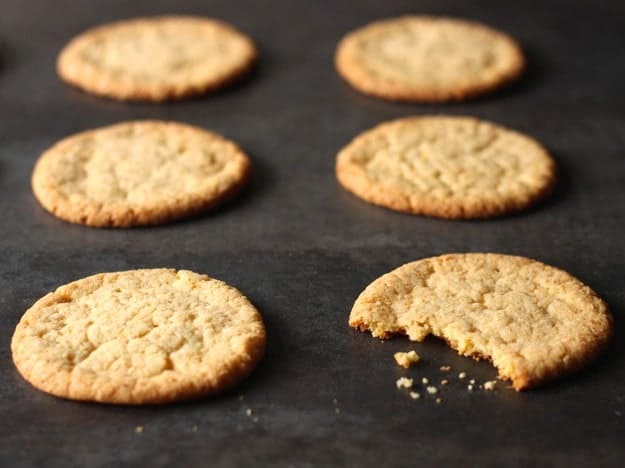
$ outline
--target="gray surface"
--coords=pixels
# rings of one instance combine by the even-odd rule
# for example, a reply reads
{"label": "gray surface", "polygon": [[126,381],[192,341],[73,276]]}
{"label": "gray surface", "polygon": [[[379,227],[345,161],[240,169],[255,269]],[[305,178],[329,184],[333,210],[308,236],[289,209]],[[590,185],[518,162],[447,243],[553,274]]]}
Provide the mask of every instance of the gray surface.
{"label": "gray surface", "polygon": [[[0,214],[0,464],[8,466],[118,466],[118,462],[156,466],[187,463],[193,465],[394,465],[456,462],[466,466],[583,465],[623,465],[625,432],[624,251],[625,100],[622,88],[625,79],[624,2],[377,1],[357,2],[226,1],[168,2],[3,0],[0,17]],[[185,267],[220,278],[242,289],[262,311],[268,324],[269,346],[265,361],[243,387],[220,398],[164,407],[129,408],[73,403],[44,395],[19,378],[11,362],[9,341],[19,317],[36,299],[55,286],[95,272],[150,266]],[[438,377],[440,364],[449,364],[482,380],[496,375],[489,365],[460,358],[435,339],[417,346],[426,363],[406,373],[392,364],[392,352],[410,347],[405,338],[382,343],[347,327],[346,320],[354,297],[374,278],[408,260],[450,251],[489,251],[527,255],[568,270],[591,285],[610,303],[616,317],[617,338],[606,356],[591,370],[547,388],[519,394],[502,387],[494,394],[469,393],[455,382],[443,391],[441,406],[428,399],[415,403],[393,387],[398,375]],[[30,195],[29,176],[37,156],[55,140],[77,131],[121,120],[144,117],[180,120],[219,131],[239,142],[252,155],[257,172],[251,186],[242,197],[217,213],[166,227],[130,230],[98,230],[64,224],[44,212]],[[477,115],[533,134],[551,150],[560,164],[561,180],[555,195],[547,204],[521,215],[487,222],[450,222],[398,214],[365,204],[339,188],[332,173],[336,151],[359,132],[385,119],[431,112]],[[258,40],[263,55],[253,79],[216,96],[166,105],[124,104],[90,97],[61,84],[54,75],[55,54],[69,38],[87,27],[118,18],[172,11],[212,15],[229,20]],[[472,103],[437,106],[393,104],[362,97],[343,84],[332,69],[333,46],[343,33],[370,20],[410,12],[444,13],[483,20],[520,38],[532,61],[527,77],[512,89]],[[244,414],[249,406],[259,419],[256,424]],[[133,432],[136,425],[144,425],[143,435]]]}

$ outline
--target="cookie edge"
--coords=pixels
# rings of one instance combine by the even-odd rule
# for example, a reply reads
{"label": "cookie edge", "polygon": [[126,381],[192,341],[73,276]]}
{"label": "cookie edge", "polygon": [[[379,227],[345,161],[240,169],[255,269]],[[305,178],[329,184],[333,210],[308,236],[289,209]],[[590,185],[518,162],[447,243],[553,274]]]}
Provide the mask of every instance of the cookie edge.
{"label": "cookie edge", "polygon": [[[340,150],[336,157],[335,172],[336,177],[342,187],[357,197],[369,203],[396,211],[410,214],[454,220],[486,219],[515,214],[530,208],[540,203],[549,197],[554,191],[557,181],[557,166],[555,161],[543,145],[530,136],[493,122],[469,116],[428,115],[410,116],[383,122],[359,134]],[[432,119],[448,119],[467,120],[491,125],[502,131],[508,132],[526,139],[537,147],[549,162],[549,173],[540,190],[521,198],[503,200],[499,203],[486,202],[470,207],[453,202],[437,202],[430,200],[421,200],[419,203],[399,191],[383,188],[371,183],[360,171],[355,173],[352,164],[346,161],[353,146],[371,134],[400,123],[405,122]]]}
{"label": "cookie edge", "polygon": [[[468,100],[480,97],[510,86],[522,76],[527,66],[527,60],[520,43],[507,33],[477,21],[444,16],[420,15],[405,15],[403,16],[374,21],[348,32],[338,43],[334,56],[334,64],[339,75],[354,89],[368,96],[394,101],[434,103],[439,103]],[[513,53],[512,64],[508,69],[489,80],[481,83],[442,90],[405,86],[377,80],[361,69],[354,59],[353,55],[349,49],[355,36],[364,29],[407,19],[445,20],[464,24],[489,31],[507,44]]]}
{"label": "cookie edge", "polygon": [[[13,364],[21,377],[39,391],[62,399],[121,405],[156,405],[197,399],[227,392],[247,378],[258,366],[265,354],[267,333],[263,318],[260,312],[240,290],[223,281],[188,270],[168,268],[147,268],[94,274],[62,285],[40,298],[23,314],[15,328],[11,340],[11,351]],[[29,312],[59,301],[58,295],[66,294],[67,289],[74,289],[85,286],[85,283],[102,281],[108,276],[138,272],[169,272],[174,273],[187,272],[197,276],[200,280],[208,280],[220,283],[241,296],[253,312],[261,332],[258,336],[248,338],[245,347],[245,359],[230,363],[215,374],[220,381],[216,385],[212,382],[199,386],[190,381],[179,388],[166,388],[161,391],[153,391],[129,393],[128,388],[120,384],[121,391],[108,398],[97,398],[90,389],[91,382],[81,381],[70,386],[71,373],[55,373],[53,380],[38,376],[29,368],[25,368],[22,363],[18,331],[23,321],[28,319]]]}
{"label": "cookie edge", "polygon": [[449,253],[420,259],[403,264],[378,277],[368,284],[359,294],[352,307],[348,321],[349,326],[364,332],[369,331],[373,337],[383,340],[395,336],[407,336],[404,330],[394,330],[382,333],[376,333],[367,322],[362,320],[357,311],[357,307],[362,296],[377,283],[395,275],[399,270],[410,269],[417,264],[428,263],[434,260],[441,260],[459,257],[475,256],[506,257],[527,264],[537,264],[539,267],[554,271],[571,279],[586,292],[591,300],[596,300],[602,311],[605,318],[605,328],[601,330],[599,334],[594,334],[595,339],[576,359],[566,362],[564,366],[558,367],[558,364],[551,366],[541,375],[531,375],[526,372],[504,373],[500,368],[495,366],[491,357],[479,353],[465,354],[461,353],[455,345],[444,336],[439,336],[429,333],[420,340],[410,340],[414,341],[421,341],[430,334],[445,341],[449,346],[460,355],[490,362],[497,369],[500,379],[510,381],[513,388],[517,391],[532,389],[571,375],[580,371],[594,363],[609,345],[614,335],[614,318],[607,303],[589,286],[576,277],[564,270],[527,257],[505,254],[478,252],[468,253]]}
{"label": "cookie edge", "polygon": [[[251,38],[233,26],[223,21],[216,19],[190,15],[161,15],[151,17],[147,16],[111,22],[88,29],[75,36],[62,48],[57,57],[56,66],[57,74],[62,81],[91,95],[122,101],[153,102],[176,101],[216,92],[236,83],[249,74],[255,67],[259,58],[258,48]],[[230,72],[216,80],[210,80],[200,85],[195,86],[182,84],[177,86],[166,86],[156,89],[138,86],[127,86],[117,81],[112,81],[102,77],[94,79],[91,72],[87,72],[71,57],[72,49],[76,44],[117,26],[145,21],[185,20],[186,19],[208,22],[213,24],[224,30],[234,34],[245,42],[247,46],[247,55],[237,67],[233,67]]]}
{"label": "cookie edge", "polygon": [[[35,164],[31,177],[31,188],[36,199],[45,210],[59,219],[74,224],[102,228],[124,228],[161,225],[194,217],[219,207],[236,197],[249,182],[252,175],[252,163],[250,158],[238,144],[218,133],[195,126],[173,121],[144,120],[121,122],[76,133],[57,141],[42,153]],[[120,126],[135,124],[151,124],[177,127],[210,135],[232,146],[238,159],[238,179],[228,189],[212,197],[202,197],[154,210],[110,209],[105,205],[87,204],[80,209],[55,193],[44,188],[42,182],[46,177],[41,165],[43,160],[54,156],[60,145],[66,144],[72,140],[86,137],[94,133]]]}

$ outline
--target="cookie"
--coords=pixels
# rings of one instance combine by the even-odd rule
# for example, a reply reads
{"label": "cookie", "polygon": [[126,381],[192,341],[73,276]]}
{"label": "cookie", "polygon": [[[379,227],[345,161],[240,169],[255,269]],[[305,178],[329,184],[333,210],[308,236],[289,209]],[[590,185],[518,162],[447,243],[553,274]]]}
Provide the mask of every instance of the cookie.
{"label": "cookie", "polygon": [[46,210],[65,221],[99,227],[125,227],[165,223],[198,214],[216,206],[236,194],[248,180],[251,169],[250,160],[237,145],[219,135],[194,127],[177,123],[153,121],[127,122],[80,133],[62,140],[43,153],[35,166],[32,177],[32,187],[36,197]]}
{"label": "cookie", "polygon": [[467,99],[504,86],[521,75],[524,68],[524,57],[518,44],[507,35],[484,25],[474,22],[442,17],[420,16],[405,16],[400,18],[378,21],[349,33],[339,43],[335,56],[335,65],[341,76],[352,86],[363,93],[382,98],[394,100],[436,102]]}
{"label": "cookie", "polygon": [[178,401],[217,393],[229,389],[246,377],[261,359],[265,346],[265,329],[259,312],[239,291],[223,282],[190,271],[166,269],[145,269],[95,275],[64,285],[40,299],[24,314],[16,328],[11,345],[13,360],[20,374],[36,388],[56,396],[71,399],[123,404],[148,404]]}
{"label": "cookie", "polygon": [[257,49],[250,39],[229,25],[216,20],[196,17],[174,16],[162,16],[121,21],[90,29],[72,40],[61,52],[57,61],[57,73],[65,81],[90,93],[120,100],[133,100],[156,101],[179,99],[212,91],[229,84],[251,69],[257,58]]}
{"label": "cookie", "polygon": [[488,122],[469,117],[426,116],[400,119],[382,124],[358,136],[337,155],[336,176],[345,188],[366,201],[399,211],[451,219],[486,218],[519,211],[539,201],[549,194],[555,183],[555,163],[542,146],[527,136]]}
{"label": "cookie", "polygon": [[453,254],[427,258],[406,264],[376,279],[357,297],[348,321],[352,327],[370,331],[373,336],[384,339],[396,334],[404,334],[414,341],[421,341],[431,334],[445,340],[462,355],[491,360],[502,379],[510,380],[516,390],[531,388],[582,368],[594,360],[607,344],[612,334],[613,321],[607,306],[590,288],[564,271],[527,258],[505,255],[473,253],[469,254]]}

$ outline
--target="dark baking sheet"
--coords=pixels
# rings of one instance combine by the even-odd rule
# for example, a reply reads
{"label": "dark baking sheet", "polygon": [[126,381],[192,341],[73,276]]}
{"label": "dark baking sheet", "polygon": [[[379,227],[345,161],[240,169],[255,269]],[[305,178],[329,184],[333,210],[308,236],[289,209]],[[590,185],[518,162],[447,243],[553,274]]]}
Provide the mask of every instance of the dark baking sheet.
{"label": "dark baking sheet", "polygon": [[[0,208],[0,464],[5,466],[234,465],[349,465],[356,466],[450,464],[466,466],[623,466],[625,451],[625,295],[623,287],[625,275],[625,96],[625,6],[622,1],[368,1],[184,1],[47,1],[3,0],[0,9]],[[21,314],[41,295],[60,284],[97,272],[153,266],[188,268],[226,280],[246,293],[265,315],[269,336],[267,358],[244,386],[218,398],[161,407],[135,408],[83,404],[57,399],[36,391],[15,373],[9,349],[10,337]],[[395,379],[402,374],[440,379],[439,365],[448,364],[482,381],[496,376],[491,366],[459,357],[435,339],[416,347],[426,362],[406,373],[393,364],[392,352],[412,347],[405,338],[382,343],[347,327],[346,321],[353,299],[372,279],[408,260],[455,251],[489,251],[530,256],[565,269],[584,280],[609,302],[616,318],[615,342],[601,361],[587,372],[539,390],[519,394],[500,385],[496,393],[469,392],[455,380],[442,390],[440,406],[429,397],[416,402],[394,388]],[[133,118],[174,119],[216,130],[240,143],[252,156],[256,170],[253,183],[239,199],[219,211],[191,221],[150,229],[100,230],[64,224],[44,212],[30,195],[29,176],[37,156],[55,140],[81,130]],[[550,149],[560,165],[560,183],[552,200],[524,214],[486,222],[453,222],[403,215],[365,204],[339,188],[333,176],[334,154],[355,135],[381,121],[409,114],[446,113],[484,117],[534,135]],[[55,55],[70,37],[90,26],[116,19],[165,12],[192,13],[219,17],[232,22],[257,40],[263,55],[255,76],[222,93],[190,101],[162,105],[126,104],[89,97],[58,82],[54,72]],[[446,14],[485,21],[518,37],[529,55],[530,67],[526,77],[511,89],[477,101],[438,106],[394,104],[363,97],[343,84],[332,67],[333,50],[342,34],[373,19],[412,12]],[[250,407],[258,422],[245,415]]]}

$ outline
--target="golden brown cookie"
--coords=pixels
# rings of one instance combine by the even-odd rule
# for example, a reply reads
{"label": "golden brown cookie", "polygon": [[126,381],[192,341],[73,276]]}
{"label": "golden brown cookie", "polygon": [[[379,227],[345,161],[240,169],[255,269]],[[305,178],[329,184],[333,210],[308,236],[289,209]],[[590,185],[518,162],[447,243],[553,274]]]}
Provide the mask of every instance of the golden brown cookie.
{"label": "golden brown cookie", "polygon": [[486,218],[519,211],[537,202],[550,193],[555,183],[555,163],[544,148],[530,137],[488,122],[469,117],[426,116],[400,119],[382,124],[358,136],[337,155],[336,175],[343,187],[368,202],[403,212],[446,218]]}
{"label": "golden brown cookie", "polygon": [[251,303],[239,291],[223,282],[185,270],[148,269],[94,275],[62,286],[37,301],[23,316],[15,330],[11,346],[14,362],[21,375],[39,390],[64,398],[123,404],[147,404],[171,402],[213,394],[229,389],[247,376],[261,359],[265,346],[265,330],[261,316]]}
{"label": "golden brown cookie", "polygon": [[57,71],[63,80],[93,94],[124,100],[161,101],[171,99],[179,99],[218,89],[230,83],[248,71],[257,59],[257,49],[249,38],[225,23],[208,18],[177,16],[161,16],[120,21],[88,30],[71,41],[60,53],[57,63]]}
{"label": "golden brown cookie", "polygon": [[154,121],[137,121],[122,123],[76,134],[62,140],[43,153],[35,166],[32,177],[32,187],[35,195],[44,208],[63,220],[98,227],[125,227],[165,223],[194,215],[212,208],[236,194],[248,180],[251,169],[250,160],[237,145],[221,136],[196,127],[177,123]]}
{"label": "golden brown cookie", "polygon": [[524,67],[524,57],[518,44],[506,34],[476,22],[441,17],[423,16],[405,16],[403,17],[375,22],[349,33],[339,43],[335,57],[335,63],[340,75],[359,91],[377,97],[394,100],[435,102],[467,99],[501,87],[520,76]]}
{"label": "golden brown cookie", "polygon": [[352,327],[370,331],[374,337],[385,338],[395,334],[404,334],[414,341],[422,341],[430,334],[445,339],[459,354],[492,361],[502,379],[511,380],[514,388],[520,390],[537,386],[586,366],[604,349],[612,334],[613,320],[606,304],[587,286],[564,271],[527,258],[507,255],[473,253],[469,254],[453,254],[427,258],[406,264],[376,279],[358,297],[350,314],[349,323]]}

